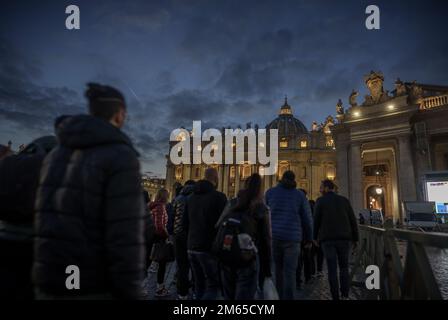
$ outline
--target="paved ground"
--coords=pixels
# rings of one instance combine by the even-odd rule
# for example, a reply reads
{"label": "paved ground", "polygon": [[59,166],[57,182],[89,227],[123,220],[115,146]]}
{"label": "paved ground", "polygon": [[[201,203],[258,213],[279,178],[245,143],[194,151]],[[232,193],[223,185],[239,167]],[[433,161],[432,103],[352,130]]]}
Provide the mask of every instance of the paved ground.
{"label": "paved ground", "polygon": [[[316,277],[309,283],[303,285],[301,290],[297,290],[297,298],[300,300],[330,300],[331,298],[326,273],[324,268],[324,275],[320,277]],[[147,299],[155,299],[172,300],[176,299],[176,287],[174,281],[175,267],[174,263],[170,263],[167,267],[167,273],[165,279],[166,279],[165,283],[170,292],[169,296],[162,298],[155,298],[154,295],[156,287],[156,273],[148,272],[148,276],[144,283],[145,292],[147,292]],[[362,300],[367,298],[366,291],[356,286],[352,286],[350,297],[351,300]]]}

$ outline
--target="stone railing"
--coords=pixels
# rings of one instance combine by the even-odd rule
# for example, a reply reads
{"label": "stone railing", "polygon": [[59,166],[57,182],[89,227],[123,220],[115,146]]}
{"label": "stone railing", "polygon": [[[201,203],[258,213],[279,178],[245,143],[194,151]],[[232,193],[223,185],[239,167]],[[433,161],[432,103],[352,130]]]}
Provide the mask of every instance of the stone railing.
{"label": "stone railing", "polygon": [[[443,299],[440,285],[436,280],[433,267],[430,262],[425,247],[432,247],[448,250],[448,234],[442,233],[427,233],[394,228],[389,220],[384,229],[360,224],[360,245],[355,256],[354,267],[351,274],[352,280],[358,270],[365,270],[366,266],[375,265],[380,269],[380,290],[370,290],[371,299],[391,300],[400,299],[415,299],[424,300],[433,299],[438,300]],[[400,255],[397,241],[402,242],[406,246],[405,259]],[[443,268],[443,266],[435,266],[435,268]]]}
{"label": "stone railing", "polygon": [[420,110],[424,110],[442,106],[444,105],[448,105],[448,95],[440,95],[442,96],[437,96],[429,97],[422,99],[420,106]]}

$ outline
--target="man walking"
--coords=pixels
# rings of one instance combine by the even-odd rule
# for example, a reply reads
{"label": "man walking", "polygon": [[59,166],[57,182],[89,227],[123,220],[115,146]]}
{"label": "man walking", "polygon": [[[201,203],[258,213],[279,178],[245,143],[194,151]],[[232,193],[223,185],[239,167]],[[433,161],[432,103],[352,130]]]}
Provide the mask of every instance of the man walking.
{"label": "man walking", "polygon": [[124,124],[126,116],[126,105],[123,95],[114,88],[97,84],[89,84],[86,96],[89,102],[89,115],[65,116],[57,119],[55,127],[59,144],[44,160],[36,201],[36,229],[35,255],[33,269],[35,286],[38,299],[104,299],[112,298],[135,299],[142,297],[141,287],[145,268],[144,227],[145,217],[140,176],[140,168],[137,154],[130,140],[120,129]]}
{"label": "man walking", "polygon": [[[340,299],[339,290],[343,299],[348,299],[350,286],[349,271],[349,264],[350,244],[356,245],[358,238],[358,227],[355,215],[348,199],[335,193],[335,184],[330,180],[325,180],[321,183],[320,190],[322,196],[317,201],[315,207],[314,238],[319,241],[324,253],[327,262],[328,276],[332,297],[335,301]],[[338,279],[337,270],[339,264],[339,284]]]}
{"label": "man walking", "polygon": [[310,248],[313,237],[312,232],[312,219],[310,207],[307,199],[304,193],[296,189],[295,174],[291,171],[286,171],[283,175],[281,180],[277,186],[270,189],[266,192],[266,203],[271,208],[272,232],[273,246],[272,246],[275,268],[275,274],[276,286],[281,299],[288,300],[293,300],[296,287],[296,273],[301,246],[301,242],[304,241],[306,249]]}
{"label": "man walking", "polygon": [[188,233],[188,253],[195,283],[195,290],[196,298],[200,300],[216,300],[220,287],[218,263],[211,253],[212,248],[212,244],[216,235],[216,231],[215,226],[227,202],[226,196],[222,193],[216,190],[218,183],[218,172],[213,168],[208,168],[205,172],[205,178],[196,183],[194,192],[188,199],[186,204],[184,226]]}

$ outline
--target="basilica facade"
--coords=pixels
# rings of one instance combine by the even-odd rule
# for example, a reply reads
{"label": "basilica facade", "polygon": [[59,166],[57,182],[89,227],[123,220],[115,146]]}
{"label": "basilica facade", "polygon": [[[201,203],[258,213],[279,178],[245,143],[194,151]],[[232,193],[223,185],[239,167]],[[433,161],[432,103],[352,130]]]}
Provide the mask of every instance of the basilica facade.
{"label": "basilica facade", "polygon": [[[448,182],[448,86],[422,84],[415,82],[404,82],[399,79],[395,82],[395,88],[389,92],[383,88],[384,78],[381,72],[372,71],[363,78],[369,92],[362,103],[357,104],[358,90],[353,90],[348,99],[348,108],[344,107],[341,98],[336,105],[336,121],[330,115],[320,125],[313,121],[310,130],[294,115],[293,109],[286,100],[279,110],[276,118],[266,125],[265,129],[278,129],[278,169],[276,175],[263,176],[264,190],[276,185],[283,172],[290,169],[295,173],[298,187],[306,190],[310,199],[315,199],[319,197],[320,182],[324,179],[334,180],[340,194],[349,198],[356,213],[365,208],[381,210],[386,218],[392,219],[396,222],[404,222],[403,201],[425,201],[425,177],[432,175]],[[213,165],[219,172],[219,189],[229,197],[234,197],[243,186],[246,179],[254,172],[258,172],[259,165],[251,163],[244,163],[236,165]],[[177,183],[183,184],[187,179],[198,180],[203,177],[207,165],[174,165],[167,155],[166,186],[172,194]],[[171,141],[170,148],[176,143]],[[444,205],[448,208],[448,199]]]}
{"label": "basilica facade", "polygon": [[[268,132],[272,129],[278,129],[278,166],[276,175],[263,175],[263,186],[265,190],[277,184],[282,174],[287,170],[291,170],[295,173],[298,187],[304,189],[308,192],[311,199],[316,199],[319,195],[320,182],[324,179],[336,179],[336,154],[334,142],[331,133],[331,129],[334,124],[334,119],[330,116],[320,125],[314,122],[310,130],[294,115],[292,106],[288,104],[287,97],[282,105],[279,109],[277,117],[265,126]],[[189,179],[198,180],[202,178],[206,167],[214,167],[218,170],[219,178],[218,190],[224,192],[229,198],[236,196],[238,192],[244,185],[245,181],[252,173],[259,172],[259,164],[247,162],[241,164],[223,165],[215,165],[195,164],[187,165],[183,164],[174,165],[167,156],[166,186],[172,194],[177,183],[182,184]],[[170,142],[171,149],[177,142]],[[253,130],[258,131],[258,125]],[[248,124],[246,129],[251,128]]]}

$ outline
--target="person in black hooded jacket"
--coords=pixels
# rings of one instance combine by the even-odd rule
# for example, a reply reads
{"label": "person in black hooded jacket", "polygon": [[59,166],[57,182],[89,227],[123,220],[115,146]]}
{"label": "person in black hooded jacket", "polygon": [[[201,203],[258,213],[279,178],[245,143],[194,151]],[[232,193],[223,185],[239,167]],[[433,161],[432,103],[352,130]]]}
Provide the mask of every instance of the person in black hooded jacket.
{"label": "person in black hooded jacket", "polygon": [[[144,226],[146,216],[144,210],[138,155],[129,139],[120,129],[123,125],[126,117],[126,107],[124,98],[120,92],[113,88],[90,83],[86,95],[89,100],[90,115],[64,116],[56,120],[56,133],[59,144],[45,159],[41,170],[40,183],[36,197],[35,253],[33,273],[37,299],[102,299],[109,298],[136,299],[144,297],[140,286],[143,280],[145,264],[145,247]],[[71,274],[66,272],[72,264],[79,269],[79,282],[67,279]],[[70,289],[66,282],[75,284],[79,283],[79,289]]]}
{"label": "person in black hooded jacket", "polygon": [[208,168],[205,172],[205,179],[197,182],[193,193],[188,199],[186,203],[184,222],[184,227],[188,234],[188,255],[194,279],[194,291],[198,300],[215,300],[219,294],[220,286],[220,279],[217,259],[211,254],[212,248],[212,244],[216,235],[216,231],[215,226],[225,207],[227,202],[225,194],[216,190],[218,183],[218,173],[216,169],[212,168]]}

